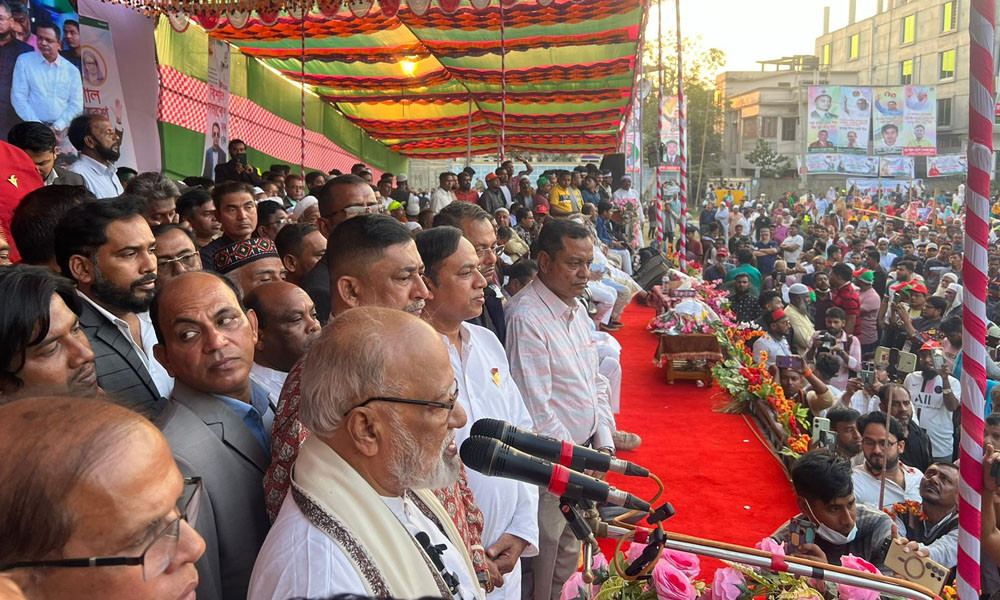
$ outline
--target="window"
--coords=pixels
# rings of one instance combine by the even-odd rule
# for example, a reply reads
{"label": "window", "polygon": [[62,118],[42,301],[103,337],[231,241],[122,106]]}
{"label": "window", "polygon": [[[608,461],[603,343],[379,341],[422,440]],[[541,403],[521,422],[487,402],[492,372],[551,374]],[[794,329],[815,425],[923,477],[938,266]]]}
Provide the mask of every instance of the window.
{"label": "window", "polygon": [[911,14],[903,18],[902,23],[902,44],[908,44],[914,42],[915,38],[915,14]]}
{"label": "window", "polygon": [[937,99],[937,126],[951,126],[952,102],[952,98]]}
{"label": "window", "polygon": [[939,79],[953,78],[955,74],[956,49],[952,49],[939,53]]}
{"label": "window", "polygon": [[904,85],[908,84],[912,84],[913,66],[913,59],[908,59],[900,62],[900,83]]}
{"label": "window", "polygon": [[777,137],[777,131],[778,117],[763,117],[761,125],[761,137],[764,138],[773,139]]}
{"label": "window", "polygon": [[823,49],[822,64],[827,66],[830,65],[830,61],[831,47],[830,43],[828,43],[823,45]]}
{"label": "window", "polygon": [[948,32],[956,30],[957,26],[957,12],[954,0],[945,2],[942,6],[941,19],[941,32]]}
{"label": "window", "polygon": [[787,117],[782,119],[782,126],[781,141],[795,141],[796,137],[796,131],[797,119],[795,118]]}
{"label": "window", "polygon": [[848,44],[848,60],[857,59],[859,54],[859,42],[860,34],[856,33],[850,36]]}
{"label": "window", "polygon": [[752,139],[758,137],[758,126],[756,116],[742,119],[743,135],[743,139]]}

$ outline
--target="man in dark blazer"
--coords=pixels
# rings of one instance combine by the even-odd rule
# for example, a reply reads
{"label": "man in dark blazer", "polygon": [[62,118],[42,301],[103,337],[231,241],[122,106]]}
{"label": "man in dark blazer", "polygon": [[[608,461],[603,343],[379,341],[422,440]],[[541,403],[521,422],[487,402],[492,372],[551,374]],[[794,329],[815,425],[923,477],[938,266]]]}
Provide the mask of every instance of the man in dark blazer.
{"label": "man in dark blazer", "polygon": [[94,351],[99,384],[114,401],[154,419],[162,410],[174,381],[152,355],[156,337],[148,312],[154,294],[157,264],[155,255],[151,252],[155,239],[141,212],[144,203],[134,197],[124,197],[87,202],[71,208],[58,223],[55,232],[55,248],[56,260],[63,274],[75,281],[82,301],[79,321]]}
{"label": "man in dark blazer", "polygon": [[62,185],[85,186],[85,182],[82,176],[55,165],[58,153],[56,149],[57,141],[50,127],[40,122],[22,122],[12,128],[8,134],[8,142],[25,152],[33,162],[45,185]]}
{"label": "man in dark blazer", "polygon": [[216,166],[226,163],[226,152],[220,147],[221,139],[220,125],[217,123],[212,123],[211,134],[213,145],[205,151],[203,172],[202,177],[208,179],[214,179],[214,175]]}
{"label": "man in dark blazer", "polygon": [[217,184],[226,181],[237,181],[250,184],[254,186],[260,186],[263,181],[257,172],[256,168],[246,162],[246,145],[242,140],[231,140],[228,146],[230,160],[216,165],[214,171],[214,179]]}
{"label": "man in dark blazer", "polygon": [[202,507],[195,528],[205,539],[207,550],[196,566],[199,572],[198,598],[212,600],[245,600],[255,559],[269,528],[264,499],[263,476],[270,462],[269,444],[274,411],[266,390],[250,380],[257,334],[257,320],[253,311],[245,311],[232,282],[212,272],[187,272],[171,280],[161,288],[151,310],[159,342],[154,351],[176,381],[170,400],[157,422],[168,441],[178,465],[185,476],[201,476],[203,484]]}

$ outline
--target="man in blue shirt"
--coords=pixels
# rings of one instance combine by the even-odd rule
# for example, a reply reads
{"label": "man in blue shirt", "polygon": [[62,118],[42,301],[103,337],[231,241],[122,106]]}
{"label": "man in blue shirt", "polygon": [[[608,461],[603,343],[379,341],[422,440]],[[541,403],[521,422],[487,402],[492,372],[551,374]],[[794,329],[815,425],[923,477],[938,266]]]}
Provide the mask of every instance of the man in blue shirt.
{"label": "man in blue shirt", "polygon": [[625,245],[614,239],[612,233],[611,217],[613,209],[613,205],[608,201],[600,201],[597,206],[597,215],[595,227],[599,241],[607,246],[609,254],[617,255],[621,259],[622,265],[622,270],[628,275],[632,276],[632,262],[631,255]]}
{"label": "man in blue shirt", "polygon": [[759,239],[754,245],[755,249],[754,254],[757,259],[757,266],[763,278],[768,277],[774,270],[774,266],[778,257],[779,247],[778,243],[773,240],[770,228],[764,227],[758,231]]}

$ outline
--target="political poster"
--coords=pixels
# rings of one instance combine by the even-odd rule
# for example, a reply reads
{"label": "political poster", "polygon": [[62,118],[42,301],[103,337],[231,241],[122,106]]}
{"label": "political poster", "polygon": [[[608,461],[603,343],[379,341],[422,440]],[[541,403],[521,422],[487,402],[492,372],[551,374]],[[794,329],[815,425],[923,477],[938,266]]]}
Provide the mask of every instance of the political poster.
{"label": "political poster", "polygon": [[808,154],[804,157],[805,161],[805,169],[808,174],[834,174],[838,172],[839,159],[837,154],[828,153],[830,154]]}
{"label": "political poster", "polygon": [[838,172],[850,175],[877,176],[878,172],[878,157],[849,154],[838,154]]}
{"label": "political poster", "polygon": [[905,107],[902,133],[903,137],[903,154],[909,156],[936,156],[936,88],[932,86],[907,85],[904,89],[905,101]]}
{"label": "political poster", "polygon": [[840,86],[810,86],[808,90],[807,125],[807,148],[809,153],[828,153],[835,150],[838,144],[838,113],[841,93]]}
{"label": "political poster", "polygon": [[663,97],[661,107],[660,118],[661,122],[660,139],[663,146],[662,168],[669,171],[679,171],[681,166],[679,152],[679,109],[677,96],[672,95]]}
{"label": "political poster", "polygon": [[89,113],[98,113],[108,118],[120,140],[120,157],[115,161],[118,166],[136,166],[135,147],[128,125],[128,120],[111,31],[107,22],[81,15],[80,20],[81,54],[84,110]]}
{"label": "political poster", "polygon": [[940,177],[944,176],[965,174],[967,171],[967,156],[964,154],[950,154],[927,157],[927,177]]}
{"label": "political poster", "polygon": [[879,168],[879,175],[883,177],[912,177],[914,174],[914,158],[907,156],[879,156],[880,163]]}
{"label": "political poster", "polygon": [[214,179],[214,170],[216,165],[228,162],[227,152],[229,137],[228,123],[229,114],[230,47],[227,42],[208,37],[209,56],[208,65],[208,96],[206,102],[206,130],[202,176],[209,179]]}
{"label": "political poster", "polygon": [[[878,192],[881,184],[881,190],[893,192],[898,189],[902,191],[908,190],[911,183],[911,179],[892,179],[882,178],[881,180],[873,178],[848,178],[845,184],[849,187],[856,186],[859,193],[863,195]],[[919,179],[912,180],[913,184],[922,183]]]}
{"label": "political poster", "polygon": [[873,132],[872,132],[874,154],[902,154],[902,139],[899,134],[903,128],[904,114],[904,86],[894,86],[890,87],[873,87],[873,100],[874,110],[872,114]]}
{"label": "political poster", "polygon": [[871,117],[872,95],[872,87],[857,87],[841,86],[840,91],[840,98],[839,117],[837,123],[837,148],[839,153],[867,154]]}

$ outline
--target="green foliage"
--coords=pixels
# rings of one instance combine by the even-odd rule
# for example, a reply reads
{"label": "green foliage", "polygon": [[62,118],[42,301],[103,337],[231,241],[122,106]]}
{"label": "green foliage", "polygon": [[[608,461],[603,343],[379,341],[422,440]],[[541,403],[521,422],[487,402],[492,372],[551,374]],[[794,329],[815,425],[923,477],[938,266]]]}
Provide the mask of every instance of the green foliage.
{"label": "green foliage", "polygon": [[791,167],[788,157],[779,154],[768,144],[763,139],[758,139],[756,148],[747,155],[748,162],[760,168],[762,177],[773,177],[781,175]]}

